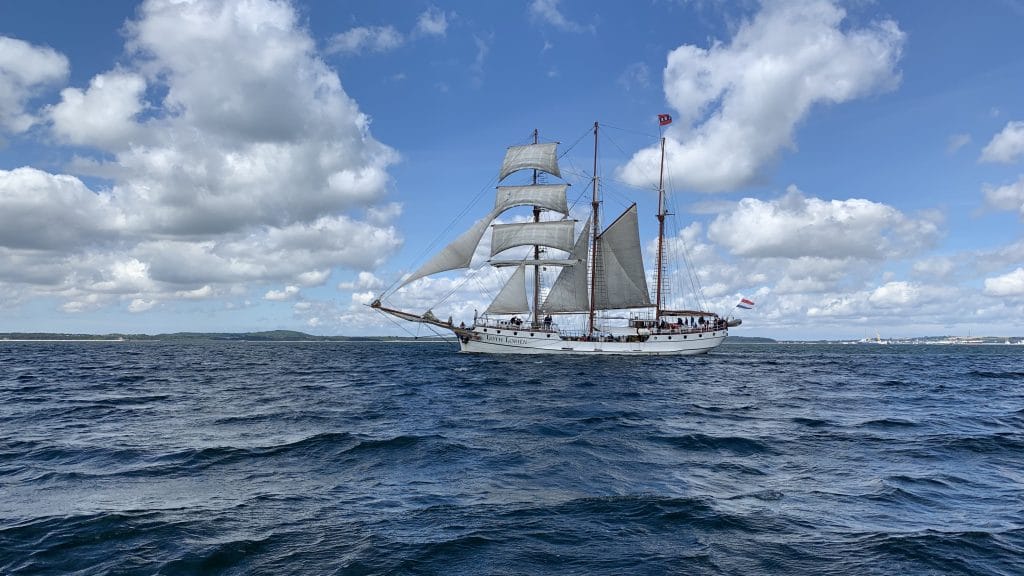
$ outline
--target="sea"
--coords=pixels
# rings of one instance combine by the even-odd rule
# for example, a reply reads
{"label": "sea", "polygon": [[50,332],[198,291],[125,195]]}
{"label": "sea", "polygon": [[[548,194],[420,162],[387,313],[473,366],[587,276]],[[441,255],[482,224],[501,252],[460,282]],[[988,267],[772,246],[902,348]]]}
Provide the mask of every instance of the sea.
{"label": "sea", "polygon": [[0,342],[0,575],[20,574],[498,574],[814,574],[1024,574],[1024,346],[729,344],[699,357],[540,357],[463,355],[450,343],[332,342],[7,342]]}

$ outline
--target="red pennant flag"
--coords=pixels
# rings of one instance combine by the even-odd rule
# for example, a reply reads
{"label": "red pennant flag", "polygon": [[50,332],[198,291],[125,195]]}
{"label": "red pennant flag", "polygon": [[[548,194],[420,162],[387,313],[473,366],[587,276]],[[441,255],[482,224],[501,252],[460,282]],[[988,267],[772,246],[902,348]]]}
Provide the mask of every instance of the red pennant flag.
{"label": "red pennant flag", "polygon": [[659,126],[664,126],[672,123],[672,119],[671,115],[667,114],[658,114]]}

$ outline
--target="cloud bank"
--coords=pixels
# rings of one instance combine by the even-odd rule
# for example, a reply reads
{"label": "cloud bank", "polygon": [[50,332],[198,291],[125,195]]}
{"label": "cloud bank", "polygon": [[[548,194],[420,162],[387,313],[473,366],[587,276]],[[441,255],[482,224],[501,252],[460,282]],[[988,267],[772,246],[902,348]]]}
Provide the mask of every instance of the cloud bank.
{"label": "cloud bank", "polygon": [[[244,293],[250,285],[276,284],[285,288],[268,292],[268,299],[292,295],[292,287],[324,284],[333,268],[372,269],[401,244],[392,222],[401,207],[386,201],[389,183],[388,167],[398,160],[397,153],[371,136],[369,119],[345,91],[336,72],[325,65],[289,3],[272,0],[174,2],[170,0],[146,0],[125,28],[127,62],[92,78],[86,87],[64,87],[57,102],[34,113],[24,107],[40,87],[61,82],[68,76],[68,59],[52,50],[0,36],[0,74],[15,81],[0,83],[0,127],[16,133],[44,120],[53,139],[75,150],[76,157],[64,175],[29,167],[0,171],[0,283],[10,302],[41,294],[64,298],[64,311],[75,312],[121,303],[131,312],[143,312],[172,299],[204,299]],[[436,16],[422,25],[437,34],[442,25]]]}

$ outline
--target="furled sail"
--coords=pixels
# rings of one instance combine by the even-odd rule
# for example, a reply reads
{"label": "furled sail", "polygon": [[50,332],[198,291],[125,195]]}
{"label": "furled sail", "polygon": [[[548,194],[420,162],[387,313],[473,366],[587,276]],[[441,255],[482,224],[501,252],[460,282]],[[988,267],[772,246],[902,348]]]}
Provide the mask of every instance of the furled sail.
{"label": "furled sail", "polygon": [[589,309],[587,268],[590,232],[590,220],[588,219],[569,257],[578,260],[579,264],[575,266],[565,268],[561,271],[540,309],[546,314],[570,312],[581,312]]}
{"label": "furled sail", "polygon": [[543,143],[509,147],[502,165],[498,180],[502,181],[510,174],[516,171],[524,169],[537,169],[561,178],[557,160],[556,151],[557,143]]}
{"label": "furled sail", "polygon": [[516,206],[535,206],[567,215],[568,209],[566,195],[567,184],[542,185],[516,186],[498,186],[495,203],[495,210],[503,211]]}
{"label": "furled sail", "polygon": [[597,253],[599,258],[601,276],[595,284],[594,308],[604,310],[652,306],[644,272],[638,226],[637,208],[634,203],[598,237]]}
{"label": "furled sail", "polygon": [[438,253],[404,281],[400,286],[404,286],[422,277],[441,272],[469,267],[476,248],[489,225],[501,212],[494,210],[485,217],[478,221],[468,230]]}
{"label": "furled sail", "polygon": [[493,225],[491,248],[491,257],[509,248],[525,245],[535,245],[544,246],[569,251],[573,248],[575,220],[563,220],[559,221],[533,222]]}
{"label": "furled sail", "polygon": [[530,309],[525,288],[526,273],[524,264],[520,264],[494,300],[484,313],[491,314],[507,314],[528,313]]}

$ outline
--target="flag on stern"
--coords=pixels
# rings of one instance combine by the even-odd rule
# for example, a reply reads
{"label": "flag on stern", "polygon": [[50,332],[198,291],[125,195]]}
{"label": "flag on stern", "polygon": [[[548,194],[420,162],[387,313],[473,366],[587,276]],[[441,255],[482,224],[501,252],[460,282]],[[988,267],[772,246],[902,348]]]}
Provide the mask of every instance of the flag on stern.
{"label": "flag on stern", "polygon": [[751,309],[755,306],[754,302],[746,298],[742,298],[735,308],[747,309]]}

